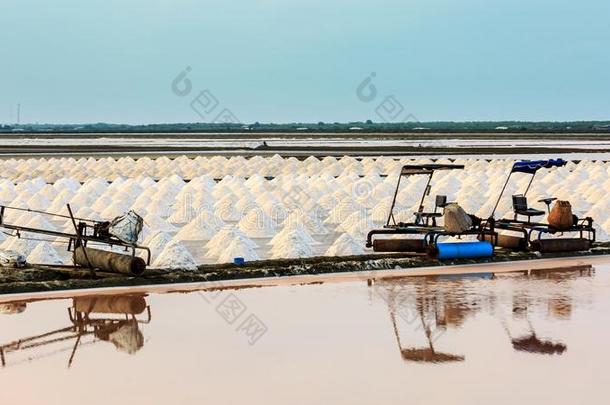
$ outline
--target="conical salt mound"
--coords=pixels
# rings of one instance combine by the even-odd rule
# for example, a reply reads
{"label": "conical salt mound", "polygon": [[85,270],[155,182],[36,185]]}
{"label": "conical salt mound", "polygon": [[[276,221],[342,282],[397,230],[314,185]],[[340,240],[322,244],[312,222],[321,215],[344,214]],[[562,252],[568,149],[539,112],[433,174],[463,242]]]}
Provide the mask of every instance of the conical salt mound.
{"label": "conical salt mound", "polygon": [[223,251],[234,239],[239,238],[251,248],[253,249],[257,249],[258,245],[250,239],[239,229],[233,226],[229,225],[224,227],[215,235],[208,242],[204,247],[207,249],[206,258],[211,258],[218,257]]}
{"label": "conical salt mound", "polygon": [[27,257],[27,262],[35,264],[63,264],[63,259],[59,255],[57,251],[47,242],[40,242],[32,251]]}
{"label": "conical salt mound", "polygon": [[42,229],[45,230],[56,231],[57,227],[47,220],[43,215],[39,214],[35,214],[26,224],[25,226],[32,228]]}
{"label": "conical salt mound", "polygon": [[324,256],[342,256],[361,255],[365,253],[363,246],[354,239],[350,234],[344,233],[333,243],[326,252]]}
{"label": "conical salt mound", "polygon": [[240,221],[238,225],[241,230],[249,237],[256,238],[262,238],[273,237],[276,232],[276,227],[272,219],[261,209],[253,209],[246,214]]}
{"label": "conical salt mound", "polygon": [[173,212],[167,220],[170,223],[176,225],[181,224],[185,224],[191,221],[195,216],[195,209],[191,206],[187,204],[179,204],[172,207]]}
{"label": "conical salt mound", "polygon": [[311,246],[306,242],[298,232],[292,231],[285,236],[280,242],[273,246],[270,252],[273,259],[290,258],[294,258],[311,257],[313,254]]}
{"label": "conical salt mound", "polygon": [[151,253],[151,257],[153,261],[158,257],[166,246],[172,241],[172,236],[168,233],[163,231],[159,231],[151,234],[145,241],[143,245],[148,247]]}
{"label": "conical salt mound", "polygon": [[282,224],[285,226],[288,224],[301,224],[309,233],[317,235],[326,234],[328,233],[328,229],[320,222],[302,210],[298,209],[291,213],[284,221]]}
{"label": "conical salt mound", "polygon": [[242,217],[240,211],[236,209],[232,201],[228,200],[221,203],[217,203],[214,207],[214,214],[224,221],[230,221],[228,222],[239,221]]}
{"label": "conical salt mound", "polygon": [[259,260],[259,258],[255,251],[250,247],[248,243],[241,238],[237,237],[224,249],[218,258],[217,263],[228,263],[232,262],[236,258],[242,258],[246,261],[252,261]]}
{"label": "conical salt mound", "polygon": [[177,231],[177,228],[159,216],[154,214],[147,214],[143,219],[145,224],[153,231],[162,231],[171,233]]}
{"label": "conical salt mound", "polygon": [[39,242],[31,239],[13,237],[9,237],[2,244],[2,249],[11,250],[20,254],[26,257],[35,249]]}
{"label": "conical salt mound", "polygon": [[153,263],[153,267],[170,269],[191,270],[196,270],[197,266],[194,258],[184,245],[178,241],[172,241],[166,245],[166,246]]}
{"label": "conical salt mound", "polygon": [[214,215],[206,211],[204,211],[186,225],[176,234],[175,239],[178,240],[210,240],[221,228],[222,222]]}
{"label": "conical salt mound", "polygon": [[292,223],[284,227],[279,233],[274,236],[268,244],[273,246],[279,244],[291,233],[297,233],[299,238],[305,243],[312,245],[318,244],[318,242],[313,239],[309,233],[301,224],[297,223]]}

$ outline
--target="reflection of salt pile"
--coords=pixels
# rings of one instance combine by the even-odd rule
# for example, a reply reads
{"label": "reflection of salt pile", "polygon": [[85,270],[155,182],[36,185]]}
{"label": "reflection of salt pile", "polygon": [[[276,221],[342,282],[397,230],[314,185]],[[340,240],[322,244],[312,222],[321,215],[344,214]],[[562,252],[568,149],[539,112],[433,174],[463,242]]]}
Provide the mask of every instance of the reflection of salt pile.
{"label": "reflection of salt pile", "polygon": [[190,270],[194,270],[197,268],[195,260],[189,251],[178,241],[172,241],[166,245],[166,246],[153,263],[153,267],[175,269]]}
{"label": "reflection of salt pile", "polygon": [[361,243],[357,242],[350,234],[344,233],[329,247],[325,254],[327,256],[340,256],[361,255],[365,253]]}
{"label": "reflection of salt pile", "polygon": [[56,250],[47,242],[40,242],[31,252],[27,257],[27,262],[37,264],[63,264],[63,261]]}

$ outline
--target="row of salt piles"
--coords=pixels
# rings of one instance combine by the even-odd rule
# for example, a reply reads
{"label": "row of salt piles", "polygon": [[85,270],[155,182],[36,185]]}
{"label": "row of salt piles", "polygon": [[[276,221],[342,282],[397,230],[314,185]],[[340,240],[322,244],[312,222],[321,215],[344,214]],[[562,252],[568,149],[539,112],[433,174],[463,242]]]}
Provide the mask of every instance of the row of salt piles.
{"label": "row of salt piles", "polygon": [[[272,257],[281,257],[283,248],[287,255],[311,255],[302,242],[308,240],[302,230],[312,235],[333,233],[354,239],[362,245],[367,230],[385,223],[397,179],[397,170],[386,178],[373,171],[363,178],[348,170],[337,177],[325,173],[310,175],[296,171],[268,179],[259,174],[244,177],[226,174],[218,183],[212,176],[204,174],[187,181],[175,173],[157,180],[142,174],[129,178],[118,176],[111,183],[100,177],[87,178],[82,185],[76,178],[62,178],[50,185],[39,176],[15,184],[7,179],[0,180],[0,199],[5,204],[22,208],[39,209],[65,213],[65,204],[70,202],[78,218],[108,219],[132,209],[142,214],[145,220],[144,239],[163,230],[175,243],[210,239],[228,224],[238,228],[248,239],[276,239],[270,249]],[[576,214],[595,217],[600,239],[605,239],[610,230],[607,200],[601,197],[610,190],[609,167],[605,162],[583,160],[577,164],[572,162],[565,167],[539,171],[528,194],[530,205],[540,208],[537,199],[549,195],[571,201]],[[443,171],[435,175],[431,194],[447,194],[449,201],[457,201],[468,211],[485,219],[490,214],[513,160],[490,160],[457,161],[466,164],[466,170]],[[411,220],[426,182],[421,176],[412,176],[402,181],[396,204],[397,220]],[[510,195],[524,190],[531,177],[516,173],[497,209],[496,217],[512,215]],[[329,166],[346,163],[346,167],[367,166],[378,160],[369,159],[369,163],[352,159],[317,160],[319,165],[327,161]],[[303,225],[289,232],[283,221],[300,210]],[[30,213],[8,212],[6,219],[26,223]],[[73,230],[69,219],[61,223],[47,221],[46,228]],[[429,160],[406,161],[389,159],[395,164],[424,162]],[[282,232],[282,240],[274,238]],[[427,206],[425,210],[433,210],[434,206]],[[253,257],[248,250],[243,255]],[[250,246],[258,256],[257,250]],[[297,164],[292,160],[289,165]]]}

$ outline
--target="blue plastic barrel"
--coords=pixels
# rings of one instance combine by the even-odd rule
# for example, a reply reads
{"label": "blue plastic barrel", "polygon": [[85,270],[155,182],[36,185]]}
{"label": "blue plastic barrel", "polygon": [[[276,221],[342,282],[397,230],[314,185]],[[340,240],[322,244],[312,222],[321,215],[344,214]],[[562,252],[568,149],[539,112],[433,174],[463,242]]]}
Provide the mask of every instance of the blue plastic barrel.
{"label": "blue plastic barrel", "polygon": [[494,251],[493,246],[489,241],[479,241],[477,242],[449,243],[438,243],[436,247],[437,253],[438,260],[458,259],[479,258],[492,256]]}
{"label": "blue plastic barrel", "polygon": [[233,261],[234,264],[239,265],[243,265],[245,263],[245,259],[242,257],[235,257]]}

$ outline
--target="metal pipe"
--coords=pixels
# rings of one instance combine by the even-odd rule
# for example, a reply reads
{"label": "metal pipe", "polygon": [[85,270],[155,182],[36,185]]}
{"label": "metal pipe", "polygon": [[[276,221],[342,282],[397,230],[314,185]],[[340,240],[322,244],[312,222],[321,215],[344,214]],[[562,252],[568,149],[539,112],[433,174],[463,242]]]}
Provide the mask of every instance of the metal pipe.
{"label": "metal pipe", "polygon": [[98,269],[105,272],[118,273],[136,276],[141,275],[146,269],[146,262],[141,258],[137,256],[133,256],[80,246],[74,249],[74,263],[83,266],[89,266],[93,269]]}
{"label": "metal pipe", "polygon": [[531,186],[536,173],[535,171],[532,175],[532,176],[529,183],[528,184],[528,185],[523,195],[526,196]]}
{"label": "metal pipe", "polygon": [[394,194],[393,199],[388,218],[386,223],[386,227],[390,225],[390,219],[392,218],[394,221],[394,225],[396,225],[396,221],[394,219],[393,214],[393,210],[395,206],[397,195],[399,188],[402,176],[400,173],[399,177]]}
{"label": "metal pipe", "polygon": [[422,195],[418,209],[418,212],[423,212],[423,206],[425,198],[429,190],[429,188],[434,172],[431,172],[429,175],[428,180],[426,184],[426,186]]}
{"label": "metal pipe", "polygon": [[508,176],[499,196],[496,202],[492,212],[490,216],[490,218],[494,217],[495,212],[497,208],[509,181],[512,175],[512,168],[511,171]]}
{"label": "metal pipe", "polygon": [[[4,209],[10,209],[14,210],[27,212],[38,213],[46,215],[59,217],[63,218],[70,219],[70,216],[61,214],[46,212],[47,211],[28,209],[30,208],[24,208],[14,207],[2,205],[1,208],[2,214],[4,214]],[[94,222],[95,223],[101,223],[105,221],[94,220],[92,219],[74,217],[76,219],[82,221]],[[0,219],[4,216],[0,215]]]}
{"label": "metal pipe", "polygon": [[[83,243],[82,244],[81,233],[83,232],[79,232],[79,230],[75,221],[74,217],[73,217],[71,208],[69,204],[67,204],[67,208],[70,215],[70,218],[75,230],[76,236],[78,243],[78,245],[74,248],[81,247],[85,247]],[[83,249],[83,253],[89,268],[93,268],[92,267],[91,263],[88,257],[86,249]]]}

